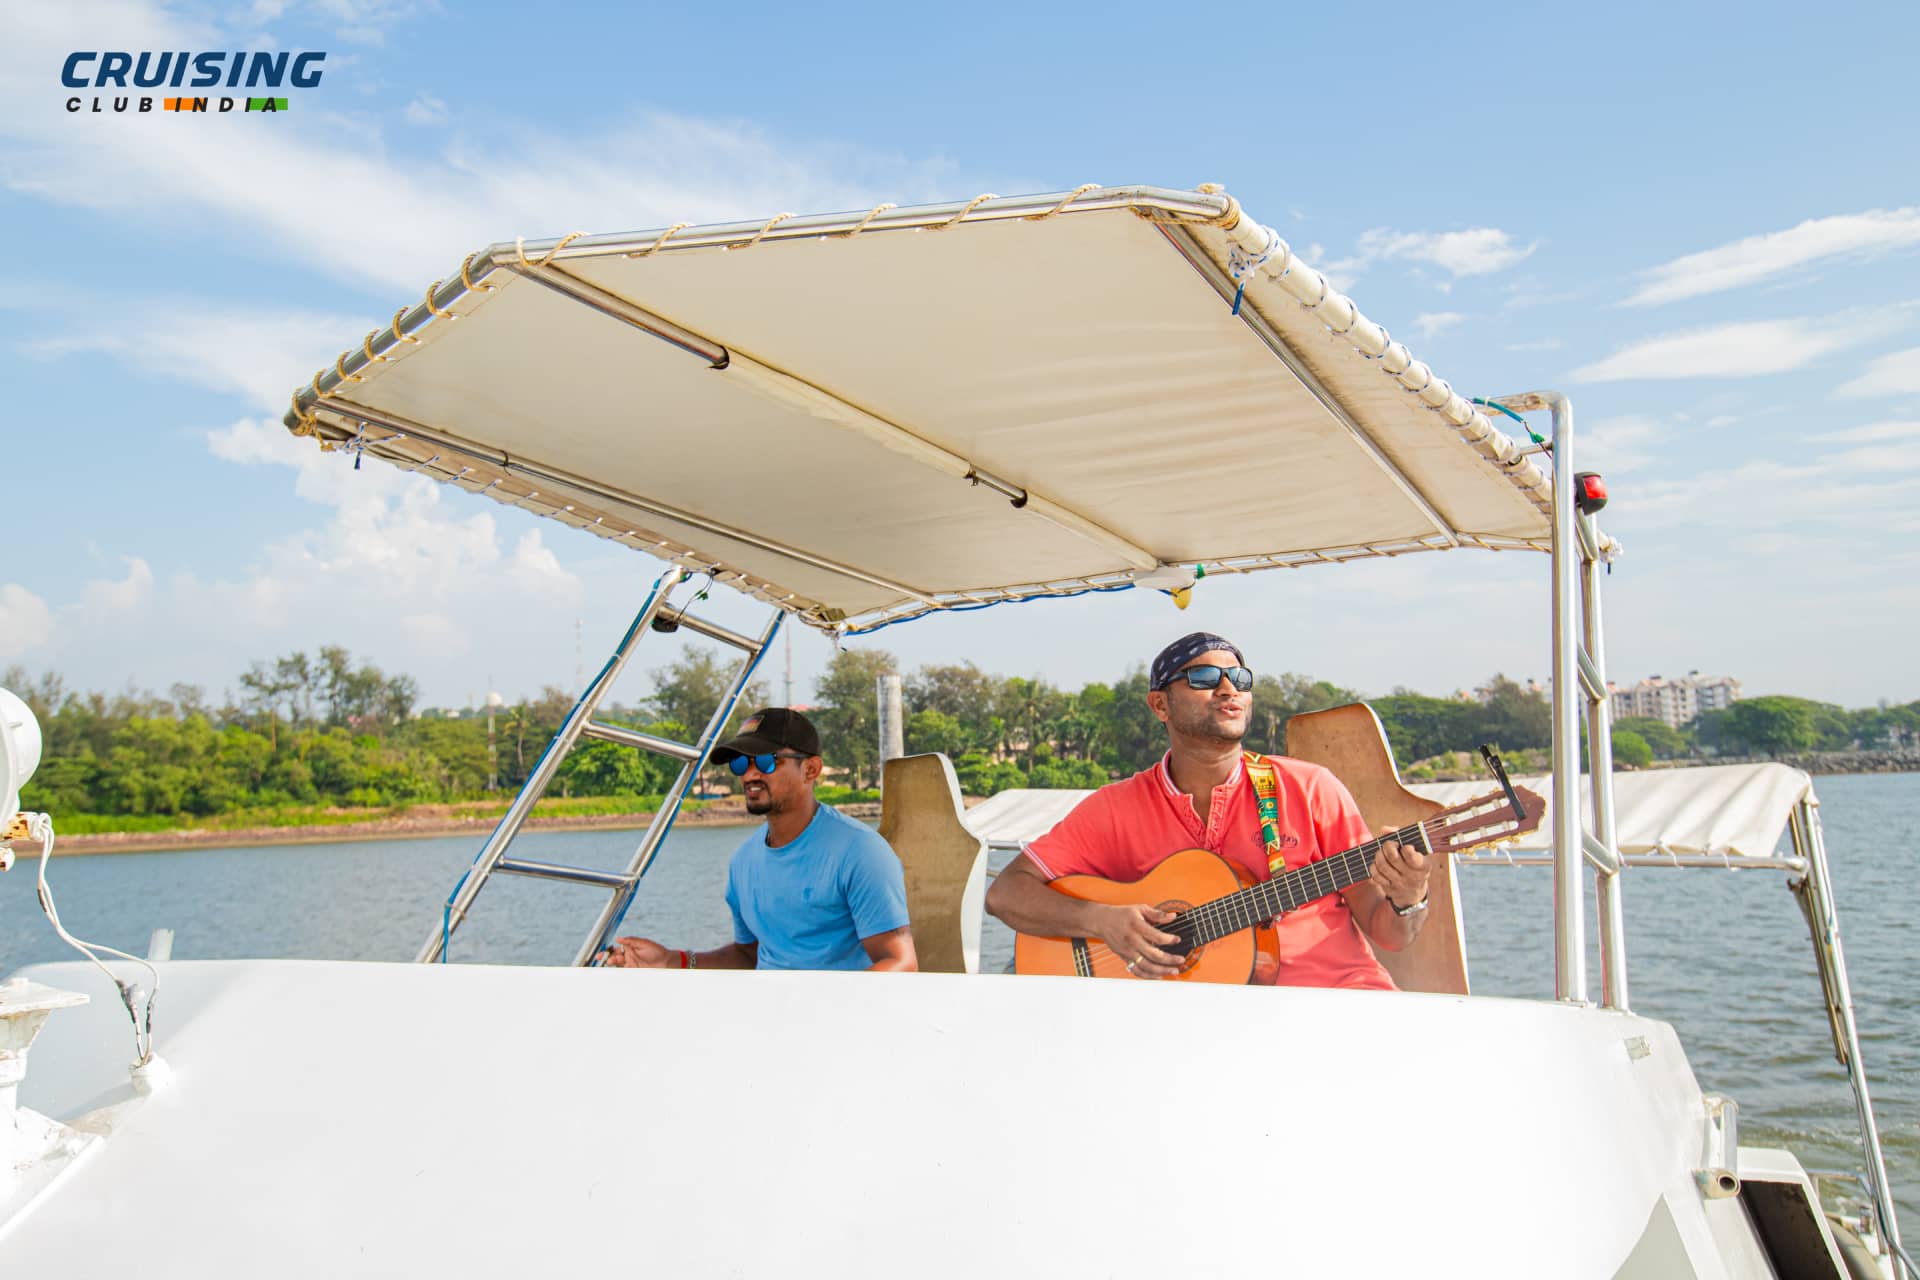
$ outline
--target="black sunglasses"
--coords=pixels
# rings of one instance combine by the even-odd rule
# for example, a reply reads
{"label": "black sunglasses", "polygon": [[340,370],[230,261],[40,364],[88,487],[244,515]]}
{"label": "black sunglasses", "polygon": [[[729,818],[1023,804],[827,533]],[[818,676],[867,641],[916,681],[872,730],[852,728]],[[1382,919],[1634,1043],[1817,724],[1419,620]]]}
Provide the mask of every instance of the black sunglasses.
{"label": "black sunglasses", "polygon": [[1235,690],[1242,692],[1250,691],[1254,683],[1254,676],[1250,669],[1240,666],[1224,668],[1217,665],[1201,664],[1178,671],[1162,685],[1163,689],[1183,677],[1190,688],[1198,690],[1214,690],[1223,677],[1229,680]]}
{"label": "black sunglasses", "polygon": [[744,776],[750,766],[756,769],[765,776],[773,773],[780,759],[806,759],[804,755],[784,753],[761,753],[763,754],[735,756],[728,761],[728,767],[736,777]]}

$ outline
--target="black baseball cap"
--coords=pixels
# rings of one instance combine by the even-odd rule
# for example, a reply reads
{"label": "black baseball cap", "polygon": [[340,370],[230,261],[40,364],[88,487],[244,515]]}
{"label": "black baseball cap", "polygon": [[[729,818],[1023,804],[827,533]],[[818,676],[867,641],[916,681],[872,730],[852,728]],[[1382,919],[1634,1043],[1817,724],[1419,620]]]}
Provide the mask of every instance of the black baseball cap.
{"label": "black baseball cap", "polygon": [[776,707],[757,711],[743,722],[735,736],[714,748],[708,759],[708,764],[721,765],[737,757],[774,753],[785,750],[808,756],[821,756],[821,744],[818,731],[801,713],[790,708]]}

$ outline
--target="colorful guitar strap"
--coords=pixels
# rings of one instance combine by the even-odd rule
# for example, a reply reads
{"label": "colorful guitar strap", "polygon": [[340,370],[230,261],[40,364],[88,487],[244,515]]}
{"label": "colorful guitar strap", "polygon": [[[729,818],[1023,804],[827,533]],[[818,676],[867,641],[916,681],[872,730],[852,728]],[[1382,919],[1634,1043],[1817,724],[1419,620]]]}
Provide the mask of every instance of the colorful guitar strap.
{"label": "colorful guitar strap", "polygon": [[1244,752],[1246,772],[1254,787],[1264,843],[1266,848],[1270,876],[1278,876],[1287,869],[1280,843],[1278,825],[1278,771],[1269,759],[1254,752]]}

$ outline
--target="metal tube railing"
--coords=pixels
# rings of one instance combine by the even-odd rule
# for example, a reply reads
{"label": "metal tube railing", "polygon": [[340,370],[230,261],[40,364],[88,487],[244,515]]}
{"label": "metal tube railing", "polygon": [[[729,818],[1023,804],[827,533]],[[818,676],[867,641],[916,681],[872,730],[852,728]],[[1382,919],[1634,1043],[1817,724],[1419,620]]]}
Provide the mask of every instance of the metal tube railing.
{"label": "metal tube railing", "polygon": [[612,894],[572,962],[576,967],[589,964],[611,941],[637,893],[641,881],[670,830],[682,802],[754,674],[777,635],[786,613],[776,609],[757,639],[753,640],[728,696],[723,697],[697,741],[699,756],[684,763],[662,806],[646,830],[624,873],[625,886]]}
{"label": "metal tube railing", "polygon": [[1847,1069],[1856,1102],[1868,1183],[1881,1233],[1900,1261],[1895,1264],[1895,1280],[1902,1280],[1901,1268],[1905,1266],[1905,1280],[1914,1280],[1912,1269],[1906,1264],[1864,1067],[1859,1050],[1859,1037],[1841,941],[1823,835],[1816,806],[1804,797],[1794,808],[1791,826],[1795,848],[1807,861],[1806,885],[1815,953],[1836,1038],[1836,1054]]}
{"label": "metal tube railing", "polygon": [[1532,395],[1529,400],[1550,409],[1552,421],[1554,502],[1551,544],[1551,634],[1552,656],[1551,711],[1553,741],[1551,782],[1553,817],[1556,998],[1566,1001],[1586,1002],[1587,988],[1584,907],[1584,858],[1579,797],[1579,668],[1580,630],[1576,627],[1578,555],[1572,462],[1573,414],[1566,396],[1549,392]]}
{"label": "metal tube railing", "polygon": [[1597,550],[1600,542],[1593,517],[1582,512],[1575,518],[1579,536],[1583,642],[1578,656],[1592,686],[1587,691],[1587,736],[1592,799],[1592,831],[1589,839],[1604,855],[1595,882],[1604,1006],[1624,1011],[1629,1005],[1616,818],[1612,785],[1611,704],[1605,681],[1604,639]]}
{"label": "metal tube railing", "polygon": [[676,566],[662,574],[612,656],[579,700],[548,746],[448,902],[442,925],[433,930],[415,959],[423,964],[441,960],[450,934],[465,918],[472,904],[578,738],[607,690],[611,687],[672,590],[691,575]]}

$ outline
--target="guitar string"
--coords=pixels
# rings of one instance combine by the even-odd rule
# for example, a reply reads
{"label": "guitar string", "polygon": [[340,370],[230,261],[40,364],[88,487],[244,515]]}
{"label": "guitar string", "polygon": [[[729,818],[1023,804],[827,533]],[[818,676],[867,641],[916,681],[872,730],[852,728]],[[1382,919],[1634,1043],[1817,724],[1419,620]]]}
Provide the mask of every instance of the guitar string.
{"label": "guitar string", "polygon": [[[1161,928],[1188,942],[1187,934],[1210,934],[1198,946],[1262,924],[1369,877],[1373,860],[1388,841],[1410,845],[1416,838],[1429,854],[1434,854],[1434,836],[1441,833],[1449,854],[1473,847],[1451,848],[1451,821],[1429,831],[1426,825],[1442,818],[1465,818],[1474,807],[1500,799],[1492,796],[1466,803],[1334,855],[1242,889],[1187,911]],[[1105,941],[1088,943],[1090,963],[1095,953],[1120,958]],[[1277,904],[1279,910],[1262,914],[1248,910],[1248,903],[1257,903],[1261,909]],[[1297,896],[1287,891],[1302,885],[1312,886]],[[1338,883],[1342,874],[1354,875],[1345,886]]]}

